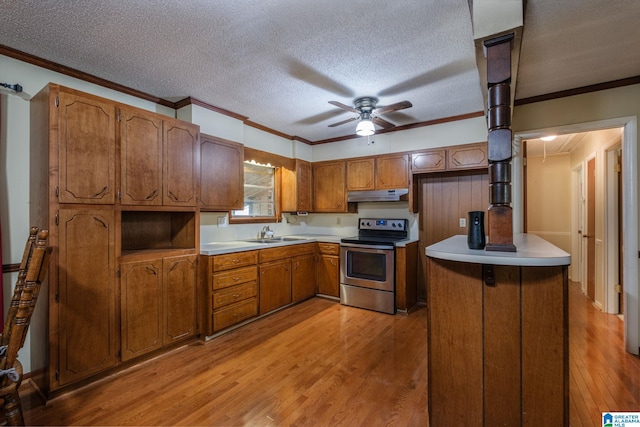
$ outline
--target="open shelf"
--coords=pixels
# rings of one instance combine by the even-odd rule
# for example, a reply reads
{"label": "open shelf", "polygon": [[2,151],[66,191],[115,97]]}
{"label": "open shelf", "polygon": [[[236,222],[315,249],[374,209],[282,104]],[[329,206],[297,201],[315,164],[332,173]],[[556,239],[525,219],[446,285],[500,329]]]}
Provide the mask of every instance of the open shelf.
{"label": "open shelf", "polygon": [[125,255],[136,253],[161,253],[165,251],[173,251],[183,249],[195,249],[196,235],[197,230],[195,228],[196,221],[194,212],[123,211],[121,223],[121,253]]}

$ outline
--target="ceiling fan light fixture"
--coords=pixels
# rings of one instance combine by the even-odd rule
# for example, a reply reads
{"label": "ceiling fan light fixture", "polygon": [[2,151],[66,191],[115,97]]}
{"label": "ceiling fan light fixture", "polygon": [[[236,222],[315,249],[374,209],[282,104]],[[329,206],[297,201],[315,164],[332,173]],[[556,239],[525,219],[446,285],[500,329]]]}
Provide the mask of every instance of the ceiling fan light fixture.
{"label": "ceiling fan light fixture", "polygon": [[375,129],[374,125],[372,121],[368,119],[363,119],[358,122],[358,124],[356,128],[356,134],[360,136],[369,136],[374,134],[375,133]]}

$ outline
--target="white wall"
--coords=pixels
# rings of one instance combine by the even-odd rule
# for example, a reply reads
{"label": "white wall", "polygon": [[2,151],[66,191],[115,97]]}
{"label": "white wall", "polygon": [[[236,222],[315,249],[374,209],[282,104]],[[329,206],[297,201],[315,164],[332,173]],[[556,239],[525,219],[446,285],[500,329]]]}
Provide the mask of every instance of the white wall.
{"label": "white wall", "polygon": [[537,235],[573,255],[571,248],[571,170],[570,155],[564,154],[544,157],[540,156],[532,157],[527,157],[527,232]]}

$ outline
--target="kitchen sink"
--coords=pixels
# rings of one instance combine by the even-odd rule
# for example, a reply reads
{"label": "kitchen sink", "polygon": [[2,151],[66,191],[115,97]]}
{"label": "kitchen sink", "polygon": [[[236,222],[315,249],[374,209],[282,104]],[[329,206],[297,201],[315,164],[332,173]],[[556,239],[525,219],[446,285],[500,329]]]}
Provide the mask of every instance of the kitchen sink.
{"label": "kitchen sink", "polygon": [[244,240],[245,242],[258,243],[281,243],[282,241],[283,240],[278,238],[266,239],[259,239],[255,238],[257,239],[250,239]]}
{"label": "kitchen sink", "polygon": [[258,243],[279,243],[289,241],[294,241],[307,240],[303,238],[289,237],[275,237],[273,238],[266,239],[259,238],[243,240],[247,242]]}

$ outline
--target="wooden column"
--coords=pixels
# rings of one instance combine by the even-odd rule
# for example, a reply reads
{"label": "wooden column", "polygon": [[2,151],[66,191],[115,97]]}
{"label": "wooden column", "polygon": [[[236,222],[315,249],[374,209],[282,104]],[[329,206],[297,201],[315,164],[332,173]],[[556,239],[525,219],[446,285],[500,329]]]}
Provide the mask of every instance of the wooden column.
{"label": "wooden column", "polygon": [[515,252],[516,248],[513,243],[513,221],[511,203],[511,176],[510,163],[512,155],[511,145],[512,141],[511,120],[511,98],[510,94],[511,74],[511,50],[514,34],[510,33],[484,42],[487,60],[488,110],[488,144],[490,203],[488,214],[488,242],[485,249],[489,251],[496,251]]}

